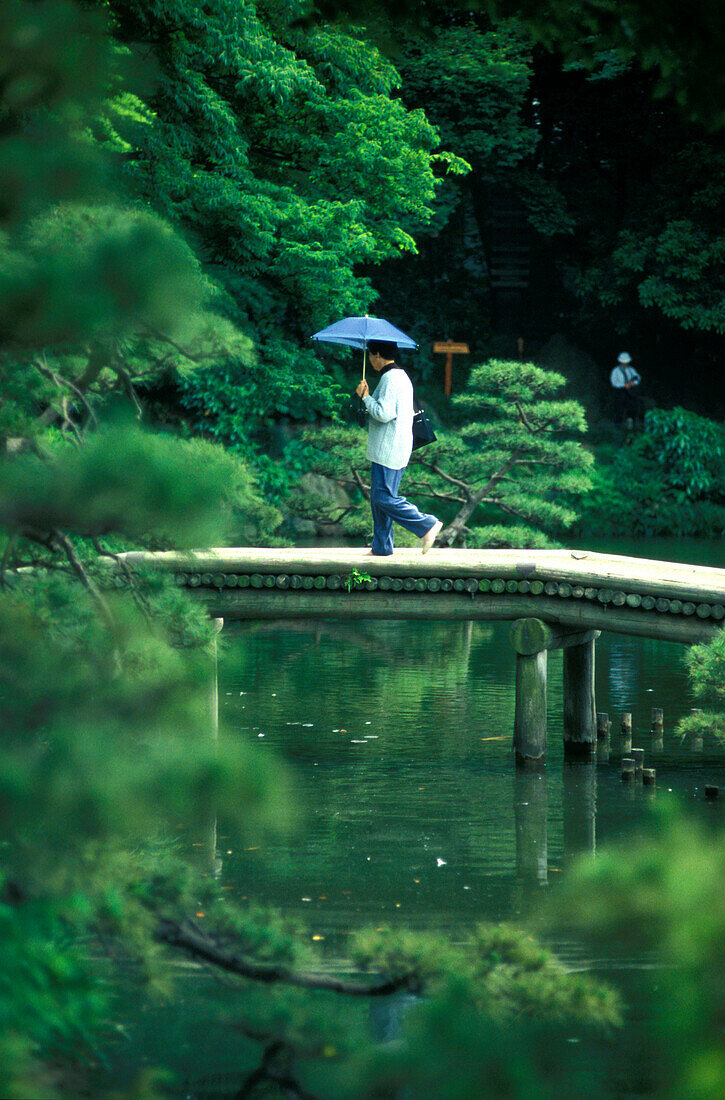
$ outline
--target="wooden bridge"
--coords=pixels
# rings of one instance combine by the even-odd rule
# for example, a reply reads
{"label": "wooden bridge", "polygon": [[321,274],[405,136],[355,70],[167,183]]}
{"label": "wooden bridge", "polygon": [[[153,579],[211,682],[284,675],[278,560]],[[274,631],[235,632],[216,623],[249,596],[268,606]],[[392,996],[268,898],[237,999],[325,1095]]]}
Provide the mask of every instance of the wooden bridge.
{"label": "wooden bridge", "polygon": [[512,621],[511,638],[517,661],[514,741],[518,764],[543,763],[546,749],[546,689],[547,651],[563,648],[565,750],[571,755],[590,755],[596,742],[596,712],[594,692],[595,641],[601,630],[691,644],[713,638],[725,626],[725,570],[575,550],[433,550],[425,556],[418,550],[401,550],[389,557],[375,557],[355,549],[230,548],[188,553],[131,552],[122,556],[131,567],[170,570],[178,583],[205,601],[212,617],[237,620],[332,619],[493,620]]}

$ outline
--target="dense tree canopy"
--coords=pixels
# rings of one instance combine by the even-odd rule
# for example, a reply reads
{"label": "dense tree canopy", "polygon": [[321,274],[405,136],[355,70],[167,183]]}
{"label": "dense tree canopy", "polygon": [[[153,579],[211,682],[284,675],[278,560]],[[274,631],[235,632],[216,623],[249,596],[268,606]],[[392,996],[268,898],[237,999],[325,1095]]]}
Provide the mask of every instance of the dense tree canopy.
{"label": "dense tree canopy", "polygon": [[232,357],[219,358],[216,369],[185,381],[182,400],[197,427],[239,445],[258,436],[273,415],[305,416],[315,411],[329,413],[337,400],[328,358],[323,364],[308,341],[310,333],[343,315],[365,313],[375,297],[368,281],[357,274],[360,264],[377,264],[415,248],[414,234],[430,220],[439,177],[463,164],[438,150],[438,136],[421,111],[408,111],[395,93],[399,80],[392,63],[358,33],[320,23],[302,28],[296,21],[304,4],[268,0],[214,0],[201,10],[197,3],[112,0],[116,34],[136,55],[153,56],[156,80],[146,97],[147,123],[139,128],[126,168],[144,199],[194,236],[206,273],[220,290],[229,317],[255,341],[256,356],[253,368]]}

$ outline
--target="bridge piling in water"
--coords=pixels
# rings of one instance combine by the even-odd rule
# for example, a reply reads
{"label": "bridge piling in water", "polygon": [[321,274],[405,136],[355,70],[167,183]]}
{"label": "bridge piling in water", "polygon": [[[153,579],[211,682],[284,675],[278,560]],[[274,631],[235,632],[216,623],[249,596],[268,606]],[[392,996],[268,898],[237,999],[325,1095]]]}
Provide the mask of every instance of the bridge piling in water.
{"label": "bridge piling in water", "polygon": [[544,764],[547,744],[546,704],[547,672],[547,654],[549,650],[563,648],[564,732],[565,755],[569,758],[590,759],[596,747],[597,724],[594,679],[596,638],[601,634],[598,630],[569,630],[554,626],[536,618],[525,618],[514,621],[509,635],[516,654],[516,689],[514,731],[514,748],[517,766],[540,766]]}

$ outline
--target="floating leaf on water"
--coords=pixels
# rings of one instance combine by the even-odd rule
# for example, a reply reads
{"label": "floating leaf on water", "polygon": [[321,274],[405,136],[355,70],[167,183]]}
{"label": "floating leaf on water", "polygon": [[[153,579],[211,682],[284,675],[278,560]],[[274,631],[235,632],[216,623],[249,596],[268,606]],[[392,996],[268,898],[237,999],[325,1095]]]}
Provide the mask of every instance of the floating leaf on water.
{"label": "floating leaf on water", "polygon": [[437,867],[447,866],[447,861],[444,860],[440,858],[436,858],[436,863]]}

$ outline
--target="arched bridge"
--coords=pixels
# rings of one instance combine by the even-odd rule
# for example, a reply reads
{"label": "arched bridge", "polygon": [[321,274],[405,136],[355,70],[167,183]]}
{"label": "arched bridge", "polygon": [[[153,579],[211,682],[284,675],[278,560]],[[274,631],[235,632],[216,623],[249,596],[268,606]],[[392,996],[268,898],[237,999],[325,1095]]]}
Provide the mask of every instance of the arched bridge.
{"label": "arched bridge", "polygon": [[544,760],[546,736],[546,653],[555,647],[564,649],[565,743],[571,752],[588,753],[595,742],[594,659],[595,640],[601,630],[690,644],[712,639],[725,626],[725,569],[603,554],[581,550],[433,550],[425,556],[418,550],[399,550],[389,557],[375,557],[355,549],[231,548],[197,552],[132,552],[122,556],[129,566],[170,570],[178,583],[205,601],[213,617],[239,620],[304,618],[351,619],[512,620],[511,640],[517,656],[517,694],[514,742],[519,762]]}

